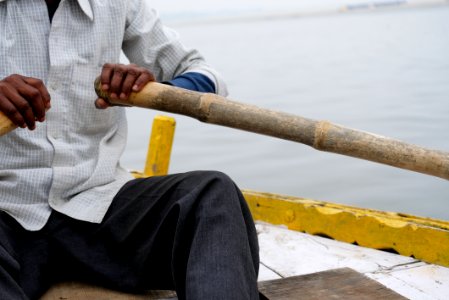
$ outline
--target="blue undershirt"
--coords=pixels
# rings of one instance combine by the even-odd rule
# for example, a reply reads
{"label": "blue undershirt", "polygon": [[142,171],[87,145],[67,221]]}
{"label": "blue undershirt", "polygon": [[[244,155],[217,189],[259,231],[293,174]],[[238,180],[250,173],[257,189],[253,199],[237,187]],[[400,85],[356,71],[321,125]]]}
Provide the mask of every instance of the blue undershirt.
{"label": "blue undershirt", "polygon": [[190,90],[201,92],[210,93],[216,93],[216,88],[213,82],[206,76],[200,73],[194,72],[188,72],[176,77],[169,81],[163,83]]}

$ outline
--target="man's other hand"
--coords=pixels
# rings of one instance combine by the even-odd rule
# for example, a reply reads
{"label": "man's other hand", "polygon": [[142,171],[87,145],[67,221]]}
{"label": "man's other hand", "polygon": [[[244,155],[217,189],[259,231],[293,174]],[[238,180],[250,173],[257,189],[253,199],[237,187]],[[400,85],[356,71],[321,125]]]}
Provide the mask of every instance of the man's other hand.
{"label": "man's other hand", "polygon": [[15,124],[20,127],[24,128],[28,127],[30,130],[34,130],[36,126],[36,120],[42,122],[45,120],[45,113],[50,107],[50,95],[42,81],[38,79],[15,74],[0,80],[0,110]]}
{"label": "man's other hand", "polygon": [[[154,75],[146,69],[133,64],[126,65],[120,64],[104,64],[101,75],[101,84],[102,90],[108,92],[112,99],[117,99],[126,100],[132,92],[138,92],[149,82],[155,80]],[[95,106],[100,109],[104,109],[112,105],[107,100],[98,98],[95,102]]]}

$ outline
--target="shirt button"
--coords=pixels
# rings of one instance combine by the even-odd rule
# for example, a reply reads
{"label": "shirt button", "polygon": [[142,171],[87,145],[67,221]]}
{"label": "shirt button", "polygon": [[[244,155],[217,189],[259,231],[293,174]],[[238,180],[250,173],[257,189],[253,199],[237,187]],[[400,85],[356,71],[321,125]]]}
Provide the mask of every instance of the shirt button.
{"label": "shirt button", "polygon": [[50,132],[49,137],[55,140],[57,140],[61,137],[57,134],[51,133]]}

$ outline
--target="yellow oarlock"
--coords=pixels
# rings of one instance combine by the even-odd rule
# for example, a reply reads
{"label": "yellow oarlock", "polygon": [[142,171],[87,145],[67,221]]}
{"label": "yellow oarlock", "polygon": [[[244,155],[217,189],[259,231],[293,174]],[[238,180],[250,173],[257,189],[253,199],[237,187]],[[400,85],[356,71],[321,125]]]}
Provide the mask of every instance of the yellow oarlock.
{"label": "yellow oarlock", "polygon": [[145,165],[143,173],[133,172],[133,174],[136,178],[154,176],[166,175],[168,172],[170,161],[171,153],[174,137],[176,122],[174,118],[166,116],[157,115],[154,119],[149,143]]}

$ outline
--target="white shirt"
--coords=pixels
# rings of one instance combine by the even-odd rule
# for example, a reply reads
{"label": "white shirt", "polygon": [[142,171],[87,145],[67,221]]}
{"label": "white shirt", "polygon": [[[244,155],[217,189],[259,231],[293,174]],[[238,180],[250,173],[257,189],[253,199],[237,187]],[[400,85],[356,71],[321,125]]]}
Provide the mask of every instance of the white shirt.
{"label": "white shirt", "polygon": [[28,230],[38,230],[45,225],[53,209],[76,219],[99,223],[104,216],[115,194],[131,177],[118,163],[126,143],[127,125],[124,108],[116,107],[105,110],[97,110],[94,106],[95,94],[92,82],[100,74],[103,63],[118,63],[122,48],[130,61],[150,70],[159,81],[165,81],[185,72],[198,72],[209,77],[214,83],[219,94],[226,94],[226,87],[214,70],[206,65],[198,51],[186,49],[179,41],[174,32],[162,26],[155,11],[143,0],[62,0],[50,24],[45,0],[0,0],[0,79],[15,74],[38,78],[44,81],[50,93],[52,108],[48,111],[45,122],[37,124],[36,130],[18,129],[0,138],[0,209],[11,215]]}

